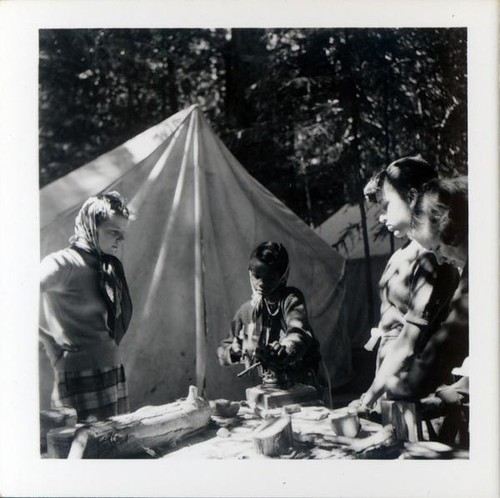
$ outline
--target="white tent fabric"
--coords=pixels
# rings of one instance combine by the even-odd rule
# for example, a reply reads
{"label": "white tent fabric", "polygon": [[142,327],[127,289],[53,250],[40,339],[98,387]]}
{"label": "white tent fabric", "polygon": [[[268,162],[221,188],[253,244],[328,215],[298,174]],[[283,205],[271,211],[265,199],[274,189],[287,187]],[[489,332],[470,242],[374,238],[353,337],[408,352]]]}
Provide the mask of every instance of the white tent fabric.
{"label": "white tent fabric", "polygon": [[[134,314],[130,328],[121,345],[129,386],[131,407],[165,403],[186,395],[189,384],[197,384],[209,398],[243,399],[249,379],[235,377],[242,367],[223,368],[217,364],[216,345],[228,334],[230,322],[237,308],[250,297],[247,264],[252,249],[263,240],[275,240],[283,243],[289,251],[291,260],[290,284],[299,287],[305,294],[311,321],[334,387],[348,381],[350,373],[350,348],[349,339],[340,319],[344,293],[344,258],[330,247],[273,195],[248,174],[214,134],[198,107],[193,106],[178,113],[112,151],[45,187],[40,191],[41,231],[41,256],[66,246],[78,211],[85,198],[105,190],[116,189],[126,197],[137,214],[137,219],[131,223],[122,256],[134,305]],[[52,376],[47,360],[41,356],[41,406],[47,405]]]}
{"label": "white tent fabric", "polygon": [[[359,206],[346,204],[314,230],[330,245],[337,247],[338,252],[347,259],[346,270],[346,292],[345,303],[347,319],[347,328],[351,343],[354,348],[362,347],[370,336],[370,329],[378,322],[380,314],[380,301],[378,289],[378,283],[387,263],[391,255],[390,239],[387,232],[385,237],[380,236],[380,232],[384,230],[379,221],[380,208],[373,204],[365,205],[368,234],[368,240],[370,255],[372,287],[370,291],[374,304],[374,321],[370,324],[368,309],[368,291],[366,277],[366,263],[363,238],[361,227],[361,215]],[[394,239],[394,246],[397,250],[404,242],[400,239]],[[342,238],[348,229],[349,236]],[[337,244],[343,238],[345,244]]]}

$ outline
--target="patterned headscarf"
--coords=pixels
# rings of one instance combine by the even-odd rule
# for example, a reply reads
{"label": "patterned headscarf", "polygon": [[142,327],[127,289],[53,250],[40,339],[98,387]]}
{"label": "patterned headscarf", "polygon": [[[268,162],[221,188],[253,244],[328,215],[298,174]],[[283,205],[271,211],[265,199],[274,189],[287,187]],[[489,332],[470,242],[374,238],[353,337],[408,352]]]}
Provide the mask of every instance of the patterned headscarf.
{"label": "patterned headscarf", "polygon": [[289,274],[289,256],[284,246],[279,243],[269,241],[261,244],[253,251],[248,265],[249,273],[258,265],[264,265],[275,272],[277,276],[275,280],[268,282],[268,286],[259,292],[253,286],[250,278],[252,289],[252,296],[251,300],[253,308],[252,313],[252,322],[256,336],[258,337],[258,342],[265,344],[269,341],[267,337],[269,327],[264,325],[262,317],[270,318],[277,315],[280,311],[280,301],[282,293],[286,286]]}
{"label": "patterned headscarf", "polygon": [[84,203],[77,216],[75,222],[74,234],[69,240],[71,247],[79,252],[89,265],[97,258],[100,283],[108,313],[107,322],[111,335],[119,345],[128,328],[132,315],[132,305],[122,263],[119,259],[112,255],[103,253],[99,245],[97,227],[101,223],[109,218],[111,214],[117,213],[129,219],[130,214],[118,192],[112,192],[90,198]]}

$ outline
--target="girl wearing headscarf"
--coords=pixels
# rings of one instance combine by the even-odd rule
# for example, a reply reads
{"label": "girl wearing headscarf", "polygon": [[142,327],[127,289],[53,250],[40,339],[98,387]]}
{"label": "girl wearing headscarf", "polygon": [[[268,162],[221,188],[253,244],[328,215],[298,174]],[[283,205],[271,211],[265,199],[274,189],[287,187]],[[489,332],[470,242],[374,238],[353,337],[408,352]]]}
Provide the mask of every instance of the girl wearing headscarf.
{"label": "girl wearing headscarf", "polygon": [[41,261],[41,302],[40,339],[48,355],[54,370],[55,378],[51,401],[52,407],[71,407],[76,409],[79,422],[98,420],[129,411],[126,380],[118,346],[128,327],[132,314],[132,305],[122,264],[117,256],[126,235],[131,214],[120,194],[115,191],[90,198],[84,203],[75,220],[74,234],[70,239],[69,247],[48,255]]}
{"label": "girl wearing headscarf", "polygon": [[309,321],[304,296],[298,288],[286,286],[289,273],[289,256],[284,246],[278,242],[266,241],[257,246],[251,255],[248,267],[252,298],[240,307],[232,320],[230,336],[222,341],[217,351],[220,364],[224,366],[243,362],[247,368],[259,361],[264,368],[260,368],[260,374],[266,376],[266,365],[282,366],[290,380],[318,387],[318,370],[321,359],[318,340],[314,337]]}

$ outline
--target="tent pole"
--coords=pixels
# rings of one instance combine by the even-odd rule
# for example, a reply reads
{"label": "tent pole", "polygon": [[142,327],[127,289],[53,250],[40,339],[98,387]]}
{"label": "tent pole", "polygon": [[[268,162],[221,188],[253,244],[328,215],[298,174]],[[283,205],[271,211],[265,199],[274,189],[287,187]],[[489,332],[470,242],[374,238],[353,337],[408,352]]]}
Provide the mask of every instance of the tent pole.
{"label": "tent pole", "polygon": [[198,138],[199,128],[199,117],[197,109],[193,109],[193,119],[195,120],[193,148],[194,176],[194,206],[195,228],[195,300],[196,332],[196,377],[197,385],[200,396],[204,396],[206,376],[206,360],[207,356],[206,351],[206,329],[205,310],[204,287],[204,278],[201,217],[201,188],[199,158],[199,142]]}

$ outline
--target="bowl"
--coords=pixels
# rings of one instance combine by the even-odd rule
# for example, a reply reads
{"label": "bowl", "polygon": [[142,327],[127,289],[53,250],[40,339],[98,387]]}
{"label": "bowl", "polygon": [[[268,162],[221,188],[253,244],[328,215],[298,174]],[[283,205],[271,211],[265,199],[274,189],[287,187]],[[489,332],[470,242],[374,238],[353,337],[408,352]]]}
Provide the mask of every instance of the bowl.
{"label": "bowl", "polygon": [[335,435],[339,436],[343,436],[353,438],[357,436],[359,432],[361,427],[358,415],[352,413],[348,413],[346,408],[345,410],[338,410],[334,412],[330,415],[330,421],[332,429]]}
{"label": "bowl", "polygon": [[453,457],[453,448],[443,443],[431,441],[419,441],[421,442],[409,443],[405,443],[405,449],[408,455],[416,459],[448,459]]}
{"label": "bowl", "polygon": [[235,417],[240,409],[240,404],[239,402],[222,399],[217,399],[219,400],[215,400],[211,403],[213,410],[213,414],[220,417],[227,418]]}

